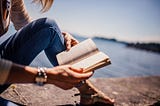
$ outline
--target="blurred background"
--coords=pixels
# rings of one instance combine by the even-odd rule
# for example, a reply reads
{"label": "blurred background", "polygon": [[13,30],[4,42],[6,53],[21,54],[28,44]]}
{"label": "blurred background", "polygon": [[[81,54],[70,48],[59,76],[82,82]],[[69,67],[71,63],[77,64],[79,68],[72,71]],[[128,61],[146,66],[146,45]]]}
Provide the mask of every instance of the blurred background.
{"label": "blurred background", "polygon": [[[112,64],[96,71],[93,77],[122,77],[139,76],[143,76],[160,75],[160,0],[54,0],[54,3],[52,7],[48,12],[44,13],[40,12],[41,6],[35,5],[37,4],[32,3],[32,0],[25,0],[26,7],[29,13],[33,19],[44,17],[48,17],[55,20],[58,24],[61,30],[69,32],[74,36],[80,41],[82,41],[88,38],[92,38],[96,43],[98,48],[107,54],[111,59]],[[52,67],[45,55],[43,51],[37,56],[31,64],[31,66],[39,66]],[[0,41],[1,42],[6,39],[15,32],[13,25],[11,24],[9,31]]]}
{"label": "blurred background", "polygon": [[96,36],[100,36],[114,38],[121,40],[129,41],[150,42],[160,42],[160,1],[158,0],[100,0],[102,1],[94,0],[54,0],[54,4],[50,10],[44,14],[40,14],[40,7],[30,2],[33,0],[25,0],[27,8],[31,16],[35,19],[39,18],[40,17],[47,17],[55,19],[59,25],[60,28],[69,32],[85,36],[90,36],[88,37]]}

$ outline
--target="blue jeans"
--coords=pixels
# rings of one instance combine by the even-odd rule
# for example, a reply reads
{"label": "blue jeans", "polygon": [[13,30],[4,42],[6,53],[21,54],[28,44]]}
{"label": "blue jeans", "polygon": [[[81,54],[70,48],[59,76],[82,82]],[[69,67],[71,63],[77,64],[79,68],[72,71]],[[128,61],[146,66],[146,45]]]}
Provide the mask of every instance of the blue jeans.
{"label": "blue jeans", "polygon": [[[29,65],[32,61],[40,52],[44,50],[45,53],[52,65],[56,66],[58,65],[56,57],[56,53],[57,54],[65,50],[66,48],[65,44],[64,39],[58,26],[54,20],[51,20],[47,18],[43,18],[36,20],[25,26],[18,31],[13,35],[10,37],[0,45],[0,54],[1,58],[5,59],[10,60],[15,63],[23,65]],[[4,86],[0,86],[0,90],[3,91],[6,87]]]}

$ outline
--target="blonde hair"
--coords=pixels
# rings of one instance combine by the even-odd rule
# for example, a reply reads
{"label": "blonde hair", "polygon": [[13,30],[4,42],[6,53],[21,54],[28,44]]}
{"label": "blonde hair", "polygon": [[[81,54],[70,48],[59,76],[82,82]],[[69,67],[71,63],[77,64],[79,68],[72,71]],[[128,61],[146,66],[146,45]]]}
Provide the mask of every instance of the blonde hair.
{"label": "blonde hair", "polygon": [[42,7],[41,11],[44,12],[48,11],[51,7],[53,3],[54,0],[33,0],[34,3],[37,3],[42,5]]}

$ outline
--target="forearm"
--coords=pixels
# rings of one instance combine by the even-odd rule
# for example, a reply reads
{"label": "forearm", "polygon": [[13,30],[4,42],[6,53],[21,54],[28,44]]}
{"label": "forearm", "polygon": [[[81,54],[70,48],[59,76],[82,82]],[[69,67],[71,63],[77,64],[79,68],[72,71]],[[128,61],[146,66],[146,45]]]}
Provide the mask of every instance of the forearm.
{"label": "forearm", "polygon": [[16,64],[13,63],[12,68],[11,66],[10,72],[7,79],[5,83],[10,83],[8,84],[13,83],[34,83],[36,74],[37,74],[37,68],[30,67],[28,66],[24,66]]}
{"label": "forearm", "polygon": [[[24,66],[17,64],[15,64],[13,63],[11,68],[9,74],[5,83],[11,84],[12,83],[35,83],[35,78],[38,72],[38,68],[28,66]],[[46,84],[47,83],[54,84],[55,80],[57,80],[58,79],[56,70],[53,68],[48,68],[44,70],[46,71],[45,72],[47,75],[48,76]]]}
{"label": "forearm", "polygon": [[[13,63],[9,65],[12,67],[8,69],[6,68],[1,68],[4,70],[0,70],[0,74],[2,78],[4,72],[5,77],[2,79],[1,84],[5,84],[20,83],[35,83],[35,78],[37,83],[42,82],[42,84],[44,83],[53,84],[63,89],[69,89],[73,87],[78,84],[81,80],[85,80],[92,76],[93,74],[92,72],[84,73],[83,74],[83,69],[79,68],[74,68],[69,65],[65,65],[59,66],[52,68],[46,68],[48,69],[42,68],[36,68],[28,66],[24,66]],[[0,65],[4,64],[4,63],[2,60],[0,61]],[[46,78],[44,75],[47,75],[47,81],[43,79]],[[6,64],[8,64],[8,62],[5,63]],[[4,61],[6,61],[5,59]],[[6,72],[8,73],[5,73]]]}

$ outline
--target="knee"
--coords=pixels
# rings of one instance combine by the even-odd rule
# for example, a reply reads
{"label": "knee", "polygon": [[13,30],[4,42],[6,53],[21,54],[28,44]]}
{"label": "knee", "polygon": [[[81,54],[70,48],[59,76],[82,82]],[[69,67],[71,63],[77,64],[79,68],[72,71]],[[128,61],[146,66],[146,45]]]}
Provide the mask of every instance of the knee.
{"label": "knee", "polygon": [[60,32],[60,30],[55,20],[54,19],[44,18],[44,21],[42,22],[43,26],[42,24],[43,28],[47,28],[46,27],[54,30],[58,32]]}
{"label": "knee", "polygon": [[64,44],[64,39],[60,29],[57,24],[55,20],[54,19],[44,18],[42,19],[45,20],[41,23],[43,24],[42,27],[43,25],[42,31],[43,29],[48,30],[46,31],[51,33],[47,34],[50,36],[52,42],[54,39],[59,40]]}
{"label": "knee", "polygon": [[43,25],[42,24],[43,28],[41,29],[46,28],[47,28],[51,31],[55,32],[60,36],[61,36],[61,32],[60,29],[57,24],[55,20],[54,19],[44,18],[44,22],[42,23]]}
{"label": "knee", "polygon": [[[34,21],[28,26],[31,27],[33,33],[47,28],[47,29],[51,29],[57,31],[55,32],[60,32],[60,30],[55,20],[53,19],[45,18],[41,18],[39,19]],[[29,27],[28,29],[30,29]]]}
{"label": "knee", "polygon": [[48,18],[44,18],[45,22],[44,23],[45,26],[54,27],[58,27],[58,26],[55,20],[53,19]]}
{"label": "knee", "polygon": [[41,18],[39,19],[34,21],[29,25],[27,29],[29,30],[25,30],[30,33],[32,33],[29,35],[33,35],[39,32],[43,32],[44,31],[48,33],[50,35],[54,36],[55,35],[59,35],[61,38],[61,34],[62,35],[60,30],[55,20],[53,19],[45,18]]}

